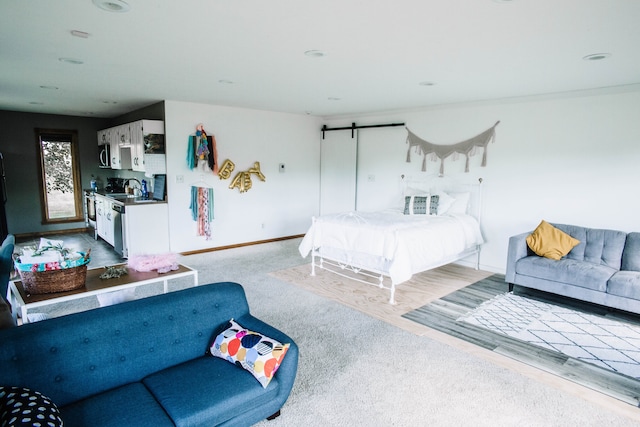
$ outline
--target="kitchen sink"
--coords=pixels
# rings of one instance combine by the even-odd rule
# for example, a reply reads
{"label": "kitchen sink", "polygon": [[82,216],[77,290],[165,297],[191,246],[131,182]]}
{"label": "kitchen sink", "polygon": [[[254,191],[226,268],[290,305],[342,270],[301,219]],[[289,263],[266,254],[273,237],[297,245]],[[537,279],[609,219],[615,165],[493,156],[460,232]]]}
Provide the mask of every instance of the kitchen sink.
{"label": "kitchen sink", "polygon": [[117,198],[131,198],[136,197],[132,194],[124,193],[106,193],[107,198],[108,197]]}
{"label": "kitchen sink", "polygon": [[149,199],[140,199],[138,200],[134,200],[134,203],[153,203],[157,202],[157,200]]}

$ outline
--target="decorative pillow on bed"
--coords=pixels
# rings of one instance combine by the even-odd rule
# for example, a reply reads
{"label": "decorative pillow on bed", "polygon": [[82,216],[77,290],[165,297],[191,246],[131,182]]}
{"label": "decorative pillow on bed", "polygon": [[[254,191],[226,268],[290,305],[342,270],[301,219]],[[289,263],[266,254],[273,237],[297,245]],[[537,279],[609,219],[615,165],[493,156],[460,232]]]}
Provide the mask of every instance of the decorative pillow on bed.
{"label": "decorative pillow on bed", "polygon": [[220,334],[216,337],[209,349],[211,355],[224,359],[248,371],[266,388],[281,364],[288,350],[290,343],[284,344],[256,332],[248,330],[243,327],[232,319],[231,319]]}
{"label": "decorative pillow on bed", "polygon": [[430,199],[430,195],[424,196],[405,196],[405,200],[404,215],[426,215],[429,211]]}
{"label": "decorative pillow on bed", "polygon": [[0,386],[0,425],[5,426],[28,427],[40,425],[45,426],[63,426],[63,422],[57,407],[49,398],[36,391],[21,387],[10,387]]}
{"label": "decorative pillow on bed", "polygon": [[425,196],[405,196],[405,200],[404,215],[437,215],[438,211],[438,205],[439,195],[427,195]]}
{"label": "decorative pillow on bed", "polygon": [[540,256],[555,260],[559,260],[566,255],[576,246],[581,242],[574,238],[543,220],[542,220],[538,227],[526,239],[527,244],[533,252]]}
{"label": "decorative pillow on bed", "polygon": [[447,213],[456,214],[466,214],[468,210],[469,206],[470,199],[471,193],[469,192],[463,192],[459,193],[449,193],[450,196],[454,198],[454,201],[447,211]]}
{"label": "decorative pillow on bed", "polygon": [[439,198],[437,209],[437,215],[442,215],[446,213],[454,203],[456,200],[444,191],[437,191],[437,195]]}

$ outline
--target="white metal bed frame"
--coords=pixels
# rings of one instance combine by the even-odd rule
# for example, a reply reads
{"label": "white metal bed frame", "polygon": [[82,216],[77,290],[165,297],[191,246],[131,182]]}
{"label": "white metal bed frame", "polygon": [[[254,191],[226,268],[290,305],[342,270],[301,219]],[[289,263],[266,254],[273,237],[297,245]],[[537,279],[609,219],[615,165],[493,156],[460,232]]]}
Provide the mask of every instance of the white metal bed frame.
{"label": "white metal bed frame", "polygon": [[[393,282],[388,286],[384,284],[385,277],[389,278],[389,272],[361,265],[351,262],[342,262],[320,254],[320,248],[313,247],[311,251],[311,277],[316,275],[316,267],[345,278],[390,291],[389,304],[396,305],[395,296],[396,286]],[[443,182],[437,184],[446,184],[435,187],[443,191],[458,192],[467,191],[471,193],[470,206],[470,214],[476,218],[481,227],[482,199],[482,185],[483,179],[479,178],[477,184],[462,184],[454,182]],[[456,254],[445,258],[424,268],[422,271],[428,271],[436,268],[474,255],[476,256],[475,269],[479,271],[481,245],[476,245]],[[403,184],[407,187],[415,184],[419,186],[428,183],[428,181],[409,181],[402,175]],[[377,280],[376,284],[361,278],[345,273],[345,271]],[[351,212],[343,215],[359,220],[356,213]],[[312,223],[316,222],[316,217],[312,217]],[[445,180],[441,175],[437,178]],[[328,265],[334,268],[328,268],[324,265]]]}

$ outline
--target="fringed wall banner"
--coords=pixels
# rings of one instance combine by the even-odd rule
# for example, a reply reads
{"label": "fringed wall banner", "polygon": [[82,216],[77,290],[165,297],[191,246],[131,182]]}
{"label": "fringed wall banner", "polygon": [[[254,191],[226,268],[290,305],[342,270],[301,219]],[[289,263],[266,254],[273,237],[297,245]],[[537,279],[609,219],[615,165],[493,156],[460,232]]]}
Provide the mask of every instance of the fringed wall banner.
{"label": "fringed wall banner", "polygon": [[214,218],[214,194],[212,188],[195,186],[195,185],[191,187],[191,196],[190,209],[192,214],[192,218],[197,224],[197,236],[205,236],[206,240],[211,240],[211,223]]}
{"label": "fringed wall banner", "polygon": [[481,166],[486,166],[488,144],[495,139],[495,128],[501,121],[497,121],[492,127],[481,133],[467,140],[451,145],[440,145],[431,143],[418,137],[407,128],[408,133],[407,140],[409,144],[406,161],[410,163],[410,157],[411,149],[415,147],[416,153],[423,154],[422,171],[426,171],[426,161],[427,155],[431,154],[433,160],[440,158],[440,166],[439,175],[444,175],[444,160],[453,154],[454,161],[459,153],[466,156],[465,172],[469,172],[469,157],[474,155],[477,147],[482,147],[484,150]]}
{"label": "fringed wall banner", "polygon": [[219,164],[216,141],[215,136],[206,134],[202,123],[197,125],[195,134],[189,136],[187,151],[187,165],[191,170],[197,167],[200,160],[203,168],[207,165],[212,172],[217,175],[218,174]]}

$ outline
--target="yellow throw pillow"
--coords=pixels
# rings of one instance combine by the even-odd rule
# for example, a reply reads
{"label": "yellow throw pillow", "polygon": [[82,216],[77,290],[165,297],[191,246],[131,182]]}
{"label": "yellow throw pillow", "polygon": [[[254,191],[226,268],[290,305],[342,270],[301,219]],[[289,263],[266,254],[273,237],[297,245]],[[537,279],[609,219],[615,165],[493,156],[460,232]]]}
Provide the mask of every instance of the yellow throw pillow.
{"label": "yellow throw pillow", "polygon": [[561,230],[542,220],[538,227],[528,236],[526,240],[529,247],[533,252],[540,256],[556,260],[559,260],[568,253],[581,242]]}

